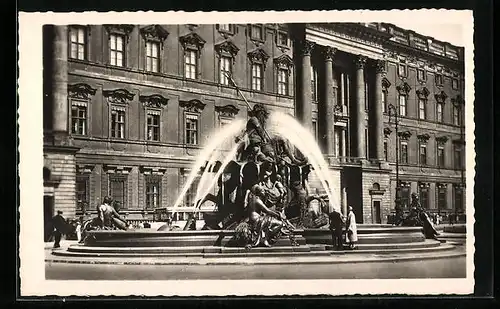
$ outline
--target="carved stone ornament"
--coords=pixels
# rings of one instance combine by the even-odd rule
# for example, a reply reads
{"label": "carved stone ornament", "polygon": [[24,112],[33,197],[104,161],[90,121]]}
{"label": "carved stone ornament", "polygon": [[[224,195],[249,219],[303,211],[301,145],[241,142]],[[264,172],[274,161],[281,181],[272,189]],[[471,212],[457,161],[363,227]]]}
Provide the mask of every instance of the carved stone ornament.
{"label": "carved stone ornament", "polygon": [[416,91],[417,96],[421,99],[426,99],[430,93],[428,89],[425,87],[423,87],[423,88]]}
{"label": "carved stone ornament", "polygon": [[391,135],[392,131],[390,128],[386,127],[385,129],[384,127],[383,133],[384,131],[384,136],[387,137]]}
{"label": "carved stone ornament", "polygon": [[305,41],[301,44],[300,48],[301,54],[304,56],[310,56],[315,46],[315,43],[310,41]]}
{"label": "carved stone ornament", "polygon": [[355,64],[357,69],[363,69],[365,66],[367,61],[367,57],[366,57],[362,55],[358,55],[354,60]]}
{"label": "carved stone ornament", "polygon": [[435,94],[435,98],[438,103],[445,103],[446,100],[448,96],[447,95],[444,91],[439,92],[441,93]]}
{"label": "carved stone ornament", "polygon": [[407,82],[405,82],[402,84],[397,86],[396,88],[399,93],[399,94],[403,94],[408,95],[412,88],[411,87]]}
{"label": "carved stone ornament", "polygon": [[186,111],[191,112],[200,113],[203,109],[207,105],[196,99],[192,99],[194,100],[186,101],[180,101],[179,104],[181,107],[185,108]]}
{"label": "carved stone ornament", "polygon": [[391,83],[385,76],[382,80],[382,87],[386,89],[386,91],[389,87],[390,89]]}
{"label": "carved stone ornament", "polygon": [[226,40],[222,42],[215,45],[214,47],[219,56],[220,56],[224,53],[230,54],[233,59],[236,56],[239,51],[239,49],[233,42],[229,40]]}
{"label": "carved stone ornament", "polygon": [[206,42],[203,38],[196,33],[192,32],[188,34],[180,37],[179,40],[184,49],[188,47],[196,48],[199,52],[201,50]]}
{"label": "carved stone ornament", "polygon": [[418,185],[420,188],[428,188],[430,187],[430,183],[424,182],[419,182]]}
{"label": "carved stone ornament", "polygon": [[451,100],[452,104],[458,107],[464,104],[465,104],[465,102],[463,98],[459,95],[458,94],[455,98],[451,98]]}
{"label": "carved stone ornament", "polygon": [[278,67],[283,67],[288,69],[290,71],[293,66],[293,61],[291,57],[286,54],[283,54],[278,57],[274,59],[274,64]]}
{"label": "carved stone ornament", "polygon": [[157,94],[152,94],[154,95],[144,96],[140,95],[139,100],[145,107],[149,107],[160,108],[167,105],[168,101],[168,99],[162,96]]}
{"label": "carved stone ornament", "polygon": [[446,136],[438,136],[440,137],[436,137],[436,142],[439,144],[443,144],[447,142],[448,141],[448,137]]}
{"label": "carved stone ornament", "polygon": [[326,61],[333,61],[338,50],[339,49],[329,46],[325,46],[327,47],[323,48],[322,52],[324,56]]}
{"label": "carved stone ornament", "polygon": [[413,134],[409,131],[401,131],[403,132],[398,132],[399,137],[403,140],[408,140],[412,135]]}
{"label": "carved stone ornament", "polygon": [[150,25],[140,29],[141,34],[145,40],[158,40],[162,42],[168,37],[169,33],[169,32],[159,25]]}
{"label": "carved stone ornament", "polygon": [[219,113],[221,115],[219,116],[230,117],[234,117],[238,114],[239,110],[236,106],[229,104],[230,105],[220,106],[215,106],[215,111]]}
{"label": "carved stone ornament", "polygon": [[97,90],[93,88],[87,84],[83,83],[80,83],[76,84],[68,85],[68,96],[72,98],[80,99],[89,100],[91,95],[95,95],[96,91]]}
{"label": "carved stone ornament", "polygon": [[261,48],[258,48],[248,52],[247,56],[252,63],[261,63],[265,65],[268,59],[269,59],[269,55]]}
{"label": "carved stone ornament", "polygon": [[429,135],[425,133],[426,134],[421,134],[417,135],[417,137],[420,142],[424,142],[424,143],[428,141],[430,137]]}
{"label": "carved stone ornament", "polygon": [[382,60],[377,60],[375,63],[376,73],[385,73],[386,69],[386,61]]}
{"label": "carved stone ornament", "polygon": [[107,99],[110,103],[119,103],[124,104],[134,99],[135,94],[132,93],[125,89],[116,89],[114,90],[105,90],[104,89],[103,94]]}

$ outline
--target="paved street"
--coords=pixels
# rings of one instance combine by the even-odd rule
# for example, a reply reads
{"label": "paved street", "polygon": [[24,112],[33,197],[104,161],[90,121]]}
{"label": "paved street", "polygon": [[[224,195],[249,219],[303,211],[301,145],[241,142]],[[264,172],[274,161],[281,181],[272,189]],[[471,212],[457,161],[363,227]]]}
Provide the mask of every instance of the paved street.
{"label": "paved street", "polygon": [[114,265],[90,264],[46,263],[46,278],[56,280],[147,280],[218,279],[222,280],[227,279],[376,279],[415,278],[454,278],[465,277],[465,256],[447,259],[406,261],[392,262],[344,264],[270,265]]}

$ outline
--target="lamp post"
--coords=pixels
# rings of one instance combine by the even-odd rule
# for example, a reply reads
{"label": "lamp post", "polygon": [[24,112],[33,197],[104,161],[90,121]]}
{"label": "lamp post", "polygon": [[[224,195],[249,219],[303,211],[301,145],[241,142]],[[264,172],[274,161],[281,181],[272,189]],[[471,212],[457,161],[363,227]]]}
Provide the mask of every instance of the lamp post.
{"label": "lamp post", "polygon": [[391,121],[391,117],[394,117],[395,130],[396,136],[396,193],[395,204],[396,208],[401,205],[400,204],[400,198],[399,177],[399,132],[398,128],[399,120],[397,108],[392,104],[388,105],[389,122]]}

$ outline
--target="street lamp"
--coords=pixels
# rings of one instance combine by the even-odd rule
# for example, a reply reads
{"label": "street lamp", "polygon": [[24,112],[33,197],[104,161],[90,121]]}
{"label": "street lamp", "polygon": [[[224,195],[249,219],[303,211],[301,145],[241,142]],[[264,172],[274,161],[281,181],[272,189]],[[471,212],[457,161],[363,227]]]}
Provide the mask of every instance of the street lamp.
{"label": "street lamp", "polygon": [[396,196],[395,200],[396,210],[400,205],[400,198],[399,177],[399,135],[398,126],[399,122],[398,111],[396,107],[392,104],[389,104],[388,106],[389,122],[391,122],[391,117],[394,117],[395,130],[396,136]]}

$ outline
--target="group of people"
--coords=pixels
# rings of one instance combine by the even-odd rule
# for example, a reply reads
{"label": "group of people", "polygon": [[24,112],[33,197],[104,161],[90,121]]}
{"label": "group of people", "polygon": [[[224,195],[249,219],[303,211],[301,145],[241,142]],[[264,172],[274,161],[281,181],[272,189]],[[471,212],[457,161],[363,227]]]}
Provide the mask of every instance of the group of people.
{"label": "group of people", "polygon": [[348,206],[348,212],[347,217],[343,216],[340,212],[335,211],[329,212],[329,227],[331,232],[332,238],[332,245],[334,249],[340,250],[344,250],[344,236],[345,238],[349,249],[353,250],[357,248],[357,243],[358,239],[357,230],[356,219],[352,206]]}

